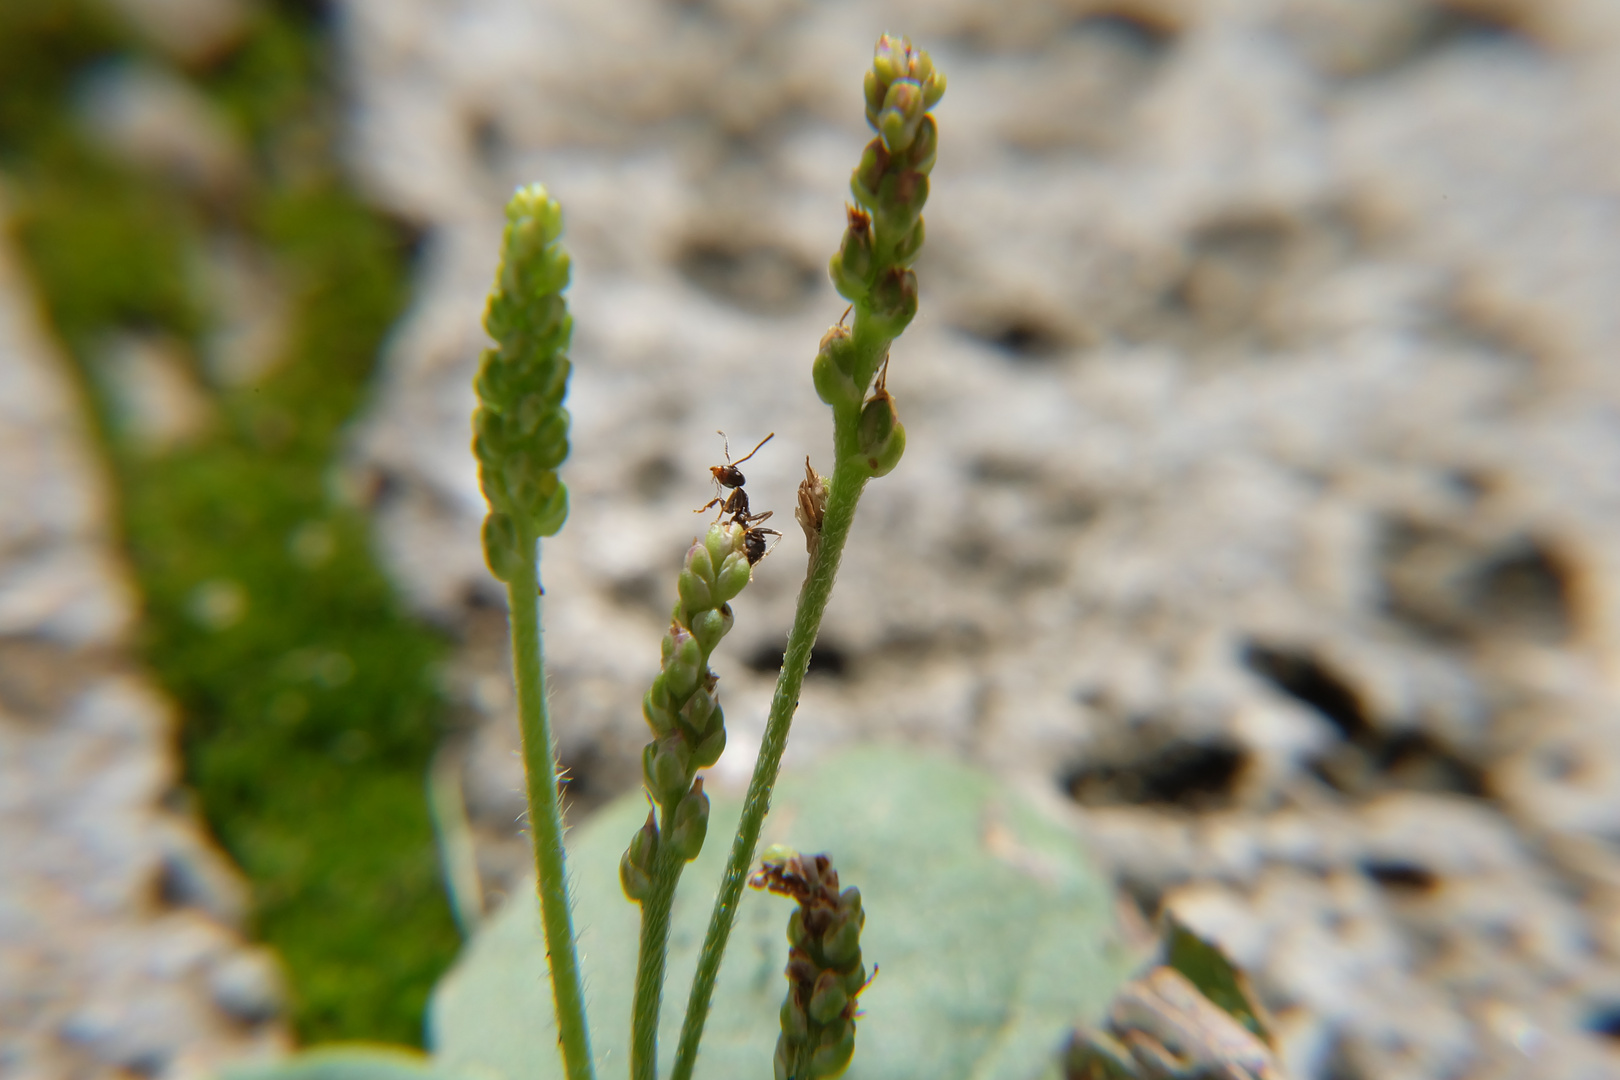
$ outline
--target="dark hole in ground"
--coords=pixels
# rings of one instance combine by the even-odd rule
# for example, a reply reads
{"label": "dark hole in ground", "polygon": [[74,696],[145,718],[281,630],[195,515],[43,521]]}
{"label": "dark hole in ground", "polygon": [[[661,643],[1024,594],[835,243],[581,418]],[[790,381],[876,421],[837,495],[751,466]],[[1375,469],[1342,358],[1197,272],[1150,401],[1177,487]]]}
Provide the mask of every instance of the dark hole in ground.
{"label": "dark hole in ground", "polygon": [[1578,578],[1555,551],[1540,539],[1520,534],[1489,543],[1458,530],[1397,518],[1386,521],[1380,554],[1385,610],[1392,619],[1419,634],[1445,643],[1471,638],[1505,637],[1554,644],[1566,641],[1573,631],[1575,582]]}
{"label": "dark hole in ground", "polygon": [[676,265],[688,280],[717,299],[748,311],[763,314],[781,314],[795,310],[813,294],[821,279],[821,271],[785,248],[770,244],[745,245],[695,238],[677,254]]}
{"label": "dark hole in ground", "polygon": [[1076,22],[1073,29],[1078,33],[1098,36],[1119,47],[1127,49],[1145,59],[1154,60],[1160,59],[1176,39],[1176,28],[1165,22],[1148,18],[1134,12],[1104,11],[1085,16]]}
{"label": "dark hole in ground", "polygon": [[675,591],[671,589],[664,594],[665,582],[661,577],[652,573],[639,573],[614,580],[608,587],[608,594],[615,603],[628,608],[650,608],[660,613],[666,612],[675,600]]}
{"label": "dark hole in ground", "polygon": [[1030,316],[1020,315],[991,323],[973,331],[974,335],[1006,354],[1015,361],[1028,362],[1045,362],[1064,352],[1068,344],[1063,334],[1045,322]]}
{"label": "dark hole in ground", "polygon": [[975,482],[1000,485],[1016,485],[1029,483],[1040,478],[1039,461],[991,452],[979,455],[967,464],[968,476]]}
{"label": "dark hole in ground", "polygon": [[1366,63],[1357,67],[1351,76],[1370,77],[1388,75],[1458,48],[1488,48],[1510,46],[1533,46],[1533,41],[1507,15],[1507,11],[1491,12],[1478,5],[1464,6],[1441,1],[1429,4],[1417,21],[1415,28],[1375,57],[1368,57]]}
{"label": "dark hole in ground", "polygon": [[1421,732],[1407,731],[1384,738],[1374,753],[1374,766],[1387,775],[1394,785],[1404,789],[1458,793],[1478,797],[1485,793],[1484,776],[1480,768],[1458,757],[1427,734]]}
{"label": "dark hole in ground", "polygon": [[1434,3],[1424,15],[1421,28],[1405,58],[1409,62],[1455,47],[1524,44],[1528,40],[1510,20],[1472,5],[1466,7],[1449,3]]}
{"label": "dark hole in ground", "polygon": [[[807,669],[808,675],[822,675],[838,678],[845,676],[849,669],[849,661],[843,649],[831,642],[820,640],[812,648]],[[744,664],[749,670],[764,675],[774,675],[780,671],[785,654],[784,647],[764,643],[744,658]]]}
{"label": "dark hole in ground", "polygon": [[475,118],[470,126],[469,139],[474,156],[486,171],[496,172],[500,169],[509,151],[509,142],[499,121],[491,116],[484,115]]}
{"label": "dark hole in ground", "polygon": [[1310,772],[1326,783],[1347,795],[1365,795],[1381,790],[1410,790],[1457,794],[1479,797],[1485,793],[1484,775],[1479,767],[1461,758],[1424,733],[1408,731],[1382,736],[1371,734],[1355,742],[1341,743],[1309,763]]}
{"label": "dark hole in ground", "polygon": [[1130,761],[1081,764],[1062,779],[1061,784],[1080,805],[1153,804],[1182,806],[1199,810],[1228,804],[1246,763],[1246,755],[1234,744],[1219,741],[1206,743],[1175,742],[1159,746]]}
{"label": "dark hole in ground", "polygon": [[1477,470],[1460,468],[1447,471],[1444,476],[1445,485],[1470,502],[1476,502],[1490,492],[1492,485],[1490,475]]}
{"label": "dark hole in ground", "polygon": [[1294,226],[1284,218],[1244,216],[1216,219],[1195,230],[1188,241],[1191,249],[1200,256],[1219,258],[1259,269],[1276,268],[1296,239]]}
{"label": "dark hole in ground", "polygon": [[1594,1034],[1612,1041],[1620,1042],[1620,1002],[1601,1004],[1589,1014],[1585,1025],[1587,1030]]}
{"label": "dark hole in ground", "polygon": [[1305,652],[1251,642],[1243,652],[1244,665],[1282,692],[1312,708],[1333,723],[1345,740],[1309,763],[1313,774],[1342,792],[1357,794],[1389,788],[1455,793],[1478,796],[1485,792],[1481,768],[1459,757],[1429,735],[1419,731],[1378,732],[1354,691],[1325,665]]}
{"label": "dark hole in ground", "polygon": [[1381,886],[1392,891],[1416,894],[1431,891],[1440,883],[1438,877],[1430,871],[1416,864],[1403,861],[1385,860],[1368,860],[1362,864],[1362,871]]}
{"label": "dark hole in ground", "polygon": [[947,545],[947,551],[952,560],[962,569],[970,571],[982,570],[989,565],[997,550],[993,541],[989,536],[974,529],[970,528],[951,539]]}
{"label": "dark hole in ground", "polygon": [[1475,606],[1487,625],[1504,625],[1533,640],[1555,643],[1564,640],[1571,631],[1570,591],[1565,572],[1546,549],[1534,541],[1525,541],[1515,550],[1506,551],[1482,565],[1474,576],[1472,592]]}
{"label": "dark hole in ground", "polygon": [[680,476],[679,465],[667,455],[657,454],[640,460],[633,468],[629,484],[639,497],[646,501],[653,501],[668,493]]}
{"label": "dark hole in ground", "polygon": [[1314,709],[1334,724],[1346,739],[1360,739],[1371,733],[1371,727],[1361,703],[1349,686],[1318,661],[1306,653],[1251,642],[1244,650],[1243,661],[1249,669],[1289,696]]}

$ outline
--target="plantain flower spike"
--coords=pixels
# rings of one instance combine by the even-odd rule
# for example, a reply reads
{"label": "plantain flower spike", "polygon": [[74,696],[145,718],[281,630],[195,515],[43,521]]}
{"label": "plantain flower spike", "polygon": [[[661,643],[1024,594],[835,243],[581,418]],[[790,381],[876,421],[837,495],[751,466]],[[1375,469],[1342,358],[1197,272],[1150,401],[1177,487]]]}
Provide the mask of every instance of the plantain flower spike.
{"label": "plantain flower spike", "polygon": [[889,344],[905,330],[918,310],[918,282],[913,267],[926,237],[922,212],[929,194],[929,176],[937,156],[939,132],[930,110],[942,99],[946,80],[925,51],[914,48],[908,39],[884,34],[879,40],[864,85],[866,119],[878,135],[866,145],[849,184],[854,203],[847,207],[846,228],[838,251],[828,263],[832,282],[856,313],[855,330],[846,332],[841,322],[824,336],[812,369],[817,394],[834,409],[836,429],[853,430],[861,469],[867,478],[884,476],[896,466],[905,448],[905,433],[893,400],[880,377],[874,393],[873,380],[887,360]]}
{"label": "plantain flower spike", "polygon": [[573,324],[561,294],[569,280],[569,258],[558,243],[562,225],[560,208],[540,184],[520,188],[507,204],[501,263],[484,318],[484,326],[497,345],[483,352],[474,384],[479,403],[473,417],[473,449],[478,462],[480,483],[491,508],[482,530],[486,558],[494,575],[506,582],[520,559],[533,559],[536,539],[557,533],[568,513],[567,492],[556,471],[568,454],[568,412],[562,405],[571,366],[567,354]]}
{"label": "plantain flower spike", "polygon": [[774,1057],[775,1080],[832,1080],[846,1071],[854,1052],[858,997],[868,984],[859,941],[865,918],[858,888],[840,888],[838,874],[827,854],[804,856],[782,845],[773,845],[763,855],[760,869],[750,878],[749,885],[794,899],[798,904],[788,923],[789,957],[785,972],[790,987],[780,1012],[781,1031]]}
{"label": "plantain flower spike", "polygon": [[926,52],[914,48],[908,39],[882,35],[877,44],[872,68],[865,75],[866,118],[878,135],[867,146],[850,182],[855,205],[850,208],[845,238],[831,265],[831,276],[840,294],[854,303],[864,302],[868,293],[890,270],[908,268],[922,246],[921,212],[928,195],[928,179],[938,148],[938,129],[930,112],[945,91],[945,79]]}
{"label": "plantain flower spike", "polygon": [[706,834],[710,803],[697,770],[713,766],[725,748],[726,732],[717,693],[717,677],[708,666],[710,655],[735,622],[730,603],[752,579],[743,526],[732,522],[718,522],[688,549],[678,580],[678,600],[661,647],[662,667],[644,698],[643,711],[653,737],[643,753],[644,784],[653,803],[660,809],[671,834],[661,835],[658,814],[652,813],[633,839],[621,863],[621,881],[627,896],[638,903],[650,895],[655,855],[663,844],[689,862],[699,854]]}

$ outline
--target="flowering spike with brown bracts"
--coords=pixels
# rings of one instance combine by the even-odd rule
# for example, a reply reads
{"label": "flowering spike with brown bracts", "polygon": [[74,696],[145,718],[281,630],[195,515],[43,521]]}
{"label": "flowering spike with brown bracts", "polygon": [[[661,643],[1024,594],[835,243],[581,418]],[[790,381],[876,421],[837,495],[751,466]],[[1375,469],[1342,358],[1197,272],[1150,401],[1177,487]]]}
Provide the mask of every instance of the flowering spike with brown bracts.
{"label": "flowering spike with brown bracts", "polygon": [[775,1080],[830,1080],[845,1071],[853,1054],[859,994],[869,985],[858,941],[865,919],[858,888],[840,888],[839,876],[828,854],[805,856],[777,844],[766,851],[759,869],[749,879],[750,886],[792,898],[798,905],[787,926],[790,951],[785,971],[790,987],[780,1013],[782,1030],[775,1053]]}

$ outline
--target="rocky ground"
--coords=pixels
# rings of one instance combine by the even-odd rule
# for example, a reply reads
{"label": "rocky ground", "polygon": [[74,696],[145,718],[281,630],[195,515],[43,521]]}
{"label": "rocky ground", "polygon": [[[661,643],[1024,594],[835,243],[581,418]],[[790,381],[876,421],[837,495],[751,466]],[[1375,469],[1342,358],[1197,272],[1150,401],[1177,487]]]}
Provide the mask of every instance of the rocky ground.
{"label": "rocky ground", "polygon": [[[576,317],[571,522],[544,553],[549,654],[577,811],[634,784],[643,729],[636,702],[653,671],[677,567],[727,430],[735,452],[777,432],[747,471],[753,504],[786,516],[805,458],[827,465],[827,418],[807,378],[814,342],[843,309],[821,270],[841,230],[844,185],[863,140],[857,84],[879,30],[903,30],[930,48],[949,75],[917,322],[895,351],[889,384],[911,435],[905,463],[866,496],[789,754],[800,762],[852,740],[895,739],[944,748],[1069,796],[1068,811],[1146,914],[1170,905],[1249,965],[1281,1020],[1289,1069],[1297,1077],[1596,1077],[1620,1071],[1620,436],[1619,211],[1620,20],[1606,3],[1266,0],[1214,3],[552,3],[349,0],[340,7],[353,99],[353,165],[379,199],[426,230],[418,300],[392,348],[375,408],[357,430],[352,472],[372,502],[387,558],[416,607],[464,636],[455,683],[469,719],[467,785],[487,880],[499,886],[523,860],[512,827],[521,811],[498,594],[481,565],[466,415],[504,196],[516,182],[544,180],[567,207]],[[743,776],[757,739],[802,563],[795,534],[762,565],[721,663],[733,744],[718,772]]]}
{"label": "rocky ground", "polygon": [[[1168,905],[1233,952],[1278,1014],[1289,1072],[1297,1078],[1606,1077],[1620,1072],[1620,751],[1620,291],[1620,10],[1602,0],[1070,0],[1066,3],[573,0],[339,0],[354,170],[380,202],[424,231],[417,302],[391,347],[374,409],[358,424],[347,472],[406,596],[463,641],[451,680],[464,716],[464,783],[492,901],[524,863],[501,601],[478,556],[480,502],[467,448],[471,377],[505,196],[516,182],[545,181],[564,203],[575,261],[573,516],[545,553],[548,647],[576,816],[636,783],[644,729],[638,707],[724,428],[737,451],[777,432],[747,470],[753,503],[787,517],[805,457],[828,464],[827,417],[807,378],[816,340],[843,308],[822,271],[841,231],[844,185],[864,139],[857,84],[880,30],[909,32],[949,73],[917,322],[896,347],[889,383],[911,435],[905,462],[868,491],[799,714],[789,768],[850,742],[883,738],[946,749],[1052,792],[1146,918]],[[229,930],[240,903],[187,817],[165,803],[175,777],[167,713],[124,658],[130,600],[107,541],[107,513],[63,373],[8,271],[0,277],[0,476],[10,504],[40,509],[4,527],[0,579],[0,1076],[185,1073],[229,1054],[279,1046],[272,969]],[[747,775],[801,571],[796,534],[761,565],[719,662],[732,738],[720,779]],[[36,912],[73,909],[73,937],[44,932]],[[116,843],[85,823],[119,821]]]}

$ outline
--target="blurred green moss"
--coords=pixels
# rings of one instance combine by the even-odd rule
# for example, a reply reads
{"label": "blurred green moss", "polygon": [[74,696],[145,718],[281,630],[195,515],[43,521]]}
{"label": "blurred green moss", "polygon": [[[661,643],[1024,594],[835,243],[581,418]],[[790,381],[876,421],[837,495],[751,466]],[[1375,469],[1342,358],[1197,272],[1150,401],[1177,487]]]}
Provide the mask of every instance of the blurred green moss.
{"label": "blurred green moss", "polygon": [[[329,496],[329,476],[343,426],[361,403],[382,339],[406,300],[407,238],[348,191],[333,162],[327,47],[305,4],[266,4],[245,42],[205,70],[180,73],[207,95],[250,147],[253,177],[226,203],[210,202],[114,162],[86,140],[71,116],[75,81],[89,65],[141,53],[120,26],[87,0],[0,0],[0,168],[6,175],[13,228],[49,317],[75,360],[115,478],[125,541],[145,605],[140,643],[147,663],[181,707],[187,779],[210,826],[253,883],[255,934],[281,952],[292,979],[294,1025],[303,1040],[362,1039],[420,1042],[426,995],[459,946],[440,880],[423,787],[445,708],[434,675],[446,645],[436,634],[406,618],[372,556],[366,520]],[[198,357],[211,314],[197,284],[196,257],[210,234],[243,238],[266,254],[289,286],[292,324],[281,363],[257,383],[209,389],[217,418],[197,440],[158,453],[138,445],[118,426],[113,398],[96,379],[96,344],[118,330],[161,331]]]}

